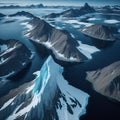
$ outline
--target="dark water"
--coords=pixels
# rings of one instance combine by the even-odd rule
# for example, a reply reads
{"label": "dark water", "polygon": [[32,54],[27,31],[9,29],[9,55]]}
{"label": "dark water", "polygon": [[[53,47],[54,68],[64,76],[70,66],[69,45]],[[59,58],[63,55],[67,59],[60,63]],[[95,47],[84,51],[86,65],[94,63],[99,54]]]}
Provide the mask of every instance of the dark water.
{"label": "dark water", "polygon": [[[66,79],[68,80],[70,84],[88,93],[90,96],[89,102],[87,108],[87,112],[83,117],[82,115],[81,120],[119,120],[120,118],[120,103],[111,101],[107,98],[94,91],[91,84],[86,80],[86,72],[88,71],[92,71],[103,68],[111,64],[112,63],[120,60],[120,52],[119,54],[120,48],[120,40],[118,40],[105,47],[99,48],[99,46],[96,46],[95,42],[96,41],[83,35],[80,31],[75,29],[70,25],[67,24],[66,27],[69,32],[74,34],[74,35],[76,39],[81,41],[86,44],[98,47],[100,50],[101,51],[93,54],[92,55],[92,59],[87,61],[87,62],[73,66],[69,67],[66,67],[63,74],[65,78]],[[56,24],[59,25],[61,24]]]}
{"label": "dark water", "polygon": [[[120,54],[116,51],[119,51],[120,49],[119,44],[120,46],[120,42],[116,42],[112,47],[106,49],[101,51],[101,52],[93,54],[93,59],[83,64],[76,65],[76,66],[69,67],[64,69],[64,76],[69,82],[69,83],[78,88],[86,92],[90,95],[89,104],[88,102],[87,112],[85,116],[84,116],[82,120],[108,120],[106,119],[113,120],[119,120],[120,108],[120,103],[116,103],[109,100],[105,97],[99,94],[94,91],[91,84],[85,79],[86,77],[86,72],[89,71],[95,70],[99,68],[102,68],[106,66],[115,61],[116,61],[120,60]],[[119,54],[116,54],[117,53]]]}
{"label": "dark water", "polygon": [[[27,46],[27,48],[31,50],[31,52],[35,53],[34,54],[34,57],[30,66],[22,72],[21,73],[21,74],[17,76],[19,77],[14,78],[14,81],[12,81],[8,80],[4,85],[0,87],[0,96],[7,94],[9,91],[10,90],[15,88],[21,85],[34,79],[36,77],[32,75],[34,74],[33,73],[40,69],[45,60],[45,58],[42,58],[38,52],[35,47],[30,41],[31,40],[26,39],[23,35],[23,31],[24,31],[27,29],[22,26],[20,21],[16,20],[16,21],[11,23],[3,24],[4,21],[1,21],[0,26],[0,39],[5,39],[3,40],[12,39],[16,39],[20,41]],[[22,23],[24,21],[23,19]]]}

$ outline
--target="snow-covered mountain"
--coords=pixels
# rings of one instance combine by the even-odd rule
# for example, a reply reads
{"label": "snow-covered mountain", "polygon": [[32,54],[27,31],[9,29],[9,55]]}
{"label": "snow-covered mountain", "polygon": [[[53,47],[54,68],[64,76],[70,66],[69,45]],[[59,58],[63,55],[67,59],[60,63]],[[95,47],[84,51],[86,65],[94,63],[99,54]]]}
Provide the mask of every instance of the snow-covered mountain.
{"label": "snow-covered mountain", "polygon": [[114,27],[107,26],[99,24],[94,24],[96,25],[92,25],[88,27],[83,28],[83,29],[80,31],[86,35],[96,39],[108,41],[114,41],[115,39],[114,35],[115,29]]}
{"label": "snow-covered mountain", "polygon": [[9,15],[10,17],[19,16],[25,16],[29,18],[34,18],[34,15],[28,12],[24,11],[19,11],[21,12],[18,12],[14,14]]}
{"label": "snow-covered mountain", "polygon": [[83,6],[78,9],[69,9],[64,11],[60,13],[52,13],[48,15],[44,16],[44,18],[54,18],[62,16],[63,17],[78,17],[82,15],[88,14],[89,13],[93,13],[97,11],[87,3],[85,3],[84,6]]}
{"label": "snow-covered mountain", "polygon": [[17,73],[24,69],[31,61],[32,54],[31,52],[24,44],[17,40],[13,39],[8,39],[10,40],[0,40],[0,78],[4,78],[9,77],[16,74]]}
{"label": "snow-covered mountain", "polygon": [[48,51],[52,51],[52,53],[57,60],[67,62],[85,62],[83,61],[87,60],[86,56],[80,52],[80,51],[76,48],[80,46],[78,42],[70,35],[68,31],[64,30],[61,30],[54,27],[49,24],[43,20],[42,20],[39,18],[35,17],[35,18],[31,20],[28,24],[32,28],[24,35],[33,41],[35,43],[40,46],[41,45],[42,45],[48,49]]}
{"label": "snow-covered mountain", "polygon": [[62,73],[63,69],[60,65],[56,64],[52,58],[53,57],[48,57],[48,58],[42,67],[41,70],[35,73],[37,75],[35,79],[35,80],[32,81],[23,85],[16,89],[12,90],[9,94],[5,96],[0,99],[0,119],[3,120],[5,119],[10,120],[18,119],[27,120],[75,120],[79,120],[80,116],[84,114],[85,114],[86,108],[87,102],[88,104],[88,99],[89,95],[86,93],[72,86],[63,78]]}

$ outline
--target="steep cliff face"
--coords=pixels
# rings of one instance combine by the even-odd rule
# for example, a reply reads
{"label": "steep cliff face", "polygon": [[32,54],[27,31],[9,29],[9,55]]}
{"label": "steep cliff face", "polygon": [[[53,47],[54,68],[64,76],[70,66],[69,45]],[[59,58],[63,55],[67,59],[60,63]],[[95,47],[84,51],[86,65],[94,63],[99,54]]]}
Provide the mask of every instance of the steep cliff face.
{"label": "steep cliff face", "polygon": [[24,35],[26,36],[32,40],[33,41],[39,44],[41,44],[43,45],[50,50],[51,50],[57,60],[72,62],[82,62],[87,59],[77,48],[79,45],[77,41],[73,39],[71,35],[66,31],[64,30],[60,30],[53,27],[47,23],[45,21],[38,18],[33,19],[29,24],[33,27],[33,29],[29,31]]}
{"label": "steep cliff face", "polygon": [[91,71],[87,73],[87,80],[88,80],[92,83],[95,90],[100,93],[110,98],[120,101],[120,61],[113,63],[107,66],[102,69],[99,69],[95,71]]}
{"label": "steep cliff face", "polygon": [[115,39],[114,35],[113,34],[115,30],[115,28],[108,26],[97,24],[93,25],[92,25],[88,27],[84,28],[81,30],[83,34],[84,33],[86,35],[91,37],[94,38],[101,40],[110,41],[114,41]]}
{"label": "steep cliff face", "polygon": [[4,78],[14,75],[18,72],[20,71],[28,65],[28,63],[32,62],[31,61],[31,54],[30,50],[27,49],[27,47],[17,40],[12,40],[12,39],[10,40],[0,40],[0,78]]}
{"label": "steep cliff face", "polygon": [[36,79],[28,83],[27,83],[20,87],[16,89],[11,91],[8,95],[3,97],[0,101],[0,116],[1,120],[8,119],[8,120],[13,119],[23,119],[28,120],[26,119],[33,120],[54,120],[52,119],[59,120],[74,120],[72,119],[78,120],[81,115],[85,114],[85,109],[88,102],[88,94],[87,94],[82,91],[75,88],[68,84],[68,82],[63,78],[62,73],[62,67],[54,62],[54,60],[50,57],[49,57],[42,67],[40,72],[35,73],[37,74],[37,75]]}

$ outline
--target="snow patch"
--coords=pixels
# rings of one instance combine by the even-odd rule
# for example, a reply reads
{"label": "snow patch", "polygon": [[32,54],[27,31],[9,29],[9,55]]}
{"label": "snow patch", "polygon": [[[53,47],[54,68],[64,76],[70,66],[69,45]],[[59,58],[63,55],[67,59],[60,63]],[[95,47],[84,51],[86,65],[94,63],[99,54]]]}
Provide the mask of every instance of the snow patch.
{"label": "snow patch", "polygon": [[0,107],[0,111],[4,109],[10,105],[16,97],[13,97],[13,98],[7,101],[2,107],[1,109]]}
{"label": "snow patch", "polygon": [[86,19],[89,21],[102,20],[99,18],[88,18],[90,19]]}
{"label": "snow patch", "polygon": [[0,52],[2,52],[8,49],[7,45],[0,45]]}
{"label": "snow patch", "polygon": [[[62,96],[63,95],[65,96],[58,98],[62,107],[60,108],[61,107],[56,108],[56,111],[60,120],[79,120],[79,117],[84,114],[86,113],[86,107],[88,103],[88,101],[89,95],[86,93],[70,85],[69,84],[64,78],[62,75],[63,69],[63,67],[62,67],[53,61],[52,57],[49,57],[46,61],[42,67],[40,72],[38,71],[35,73],[33,73],[37,75],[35,79],[37,81],[26,89],[25,90],[25,94],[33,93],[33,96],[31,102],[26,106],[21,109],[19,108],[25,103],[21,103],[19,106],[15,105],[16,107],[12,112],[12,114],[6,119],[9,120],[13,120],[20,117],[20,116],[25,115],[25,119],[29,118],[32,110],[32,112],[34,112],[34,109],[39,109],[37,108],[41,109],[39,110],[39,115],[41,111],[43,115],[45,111],[43,111],[41,107],[42,105],[43,104],[45,108],[50,108],[51,104],[50,104],[52,100],[53,100],[57,89],[59,88],[61,92]],[[6,107],[11,104],[11,105],[17,103],[12,101],[16,98],[11,98],[2,108],[2,109]],[[70,107],[73,113],[72,115],[68,109],[68,105]],[[16,96],[19,100],[21,95],[20,96]],[[62,98],[65,97],[66,101]],[[37,106],[41,105],[38,108]],[[58,101],[56,104],[58,105]],[[37,115],[38,113],[33,113],[36,114]],[[36,112],[38,111],[36,110],[35,110]],[[42,118],[40,119],[42,120]]]}
{"label": "snow patch", "polygon": [[68,20],[63,22],[67,23],[75,25],[73,24],[77,25],[75,24],[81,25],[85,25],[83,26],[88,27],[94,24],[91,23],[81,22],[77,20]]}
{"label": "snow patch", "polygon": [[[15,46],[6,50],[1,54],[0,53],[0,57],[12,51],[16,48],[17,45],[15,45]],[[16,42],[16,44],[17,44],[17,43]]]}
{"label": "snow patch", "polygon": [[1,57],[0,61],[0,65],[8,61],[10,58],[3,59],[5,58]]}
{"label": "snow patch", "polygon": [[13,71],[8,74],[3,76],[0,76],[0,78],[4,78],[3,79],[8,77],[16,73],[14,72],[16,71]]}
{"label": "snow patch", "polygon": [[97,52],[101,51],[97,48],[96,47],[85,44],[84,44],[80,41],[78,41],[79,45],[78,47],[77,47],[79,51],[83,53],[87,58],[92,59],[92,54],[96,52]]}
{"label": "snow patch", "polygon": [[32,52],[31,57],[30,55],[29,59],[33,59],[35,55],[35,52]]}
{"label": "snow patch", "polygon": [[115,24],[120,23],[120,21],[113,19],[109,20],[104,20],[104,23],[113,24]]}

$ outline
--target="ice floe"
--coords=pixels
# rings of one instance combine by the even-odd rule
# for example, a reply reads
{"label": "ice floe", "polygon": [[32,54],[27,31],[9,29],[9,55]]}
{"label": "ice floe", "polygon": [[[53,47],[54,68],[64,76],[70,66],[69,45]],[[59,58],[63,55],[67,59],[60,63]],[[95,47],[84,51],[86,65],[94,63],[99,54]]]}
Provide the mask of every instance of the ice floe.
{"label": "ice floe", "polygon": [[89,46],[91,45],[84,44],[80,41],[78,41],[78,42],[80,46],[77,47],[79,51],[83,53],[88,59],[92,59],[92,54],[96,52],[99,52],[100,50],[94,46]]}
{"label": "ice floe", "polygon": [[120,21],[113,19],[109,20],[104,20],[104,23],[113,24],[115,24],[120,23]]}

